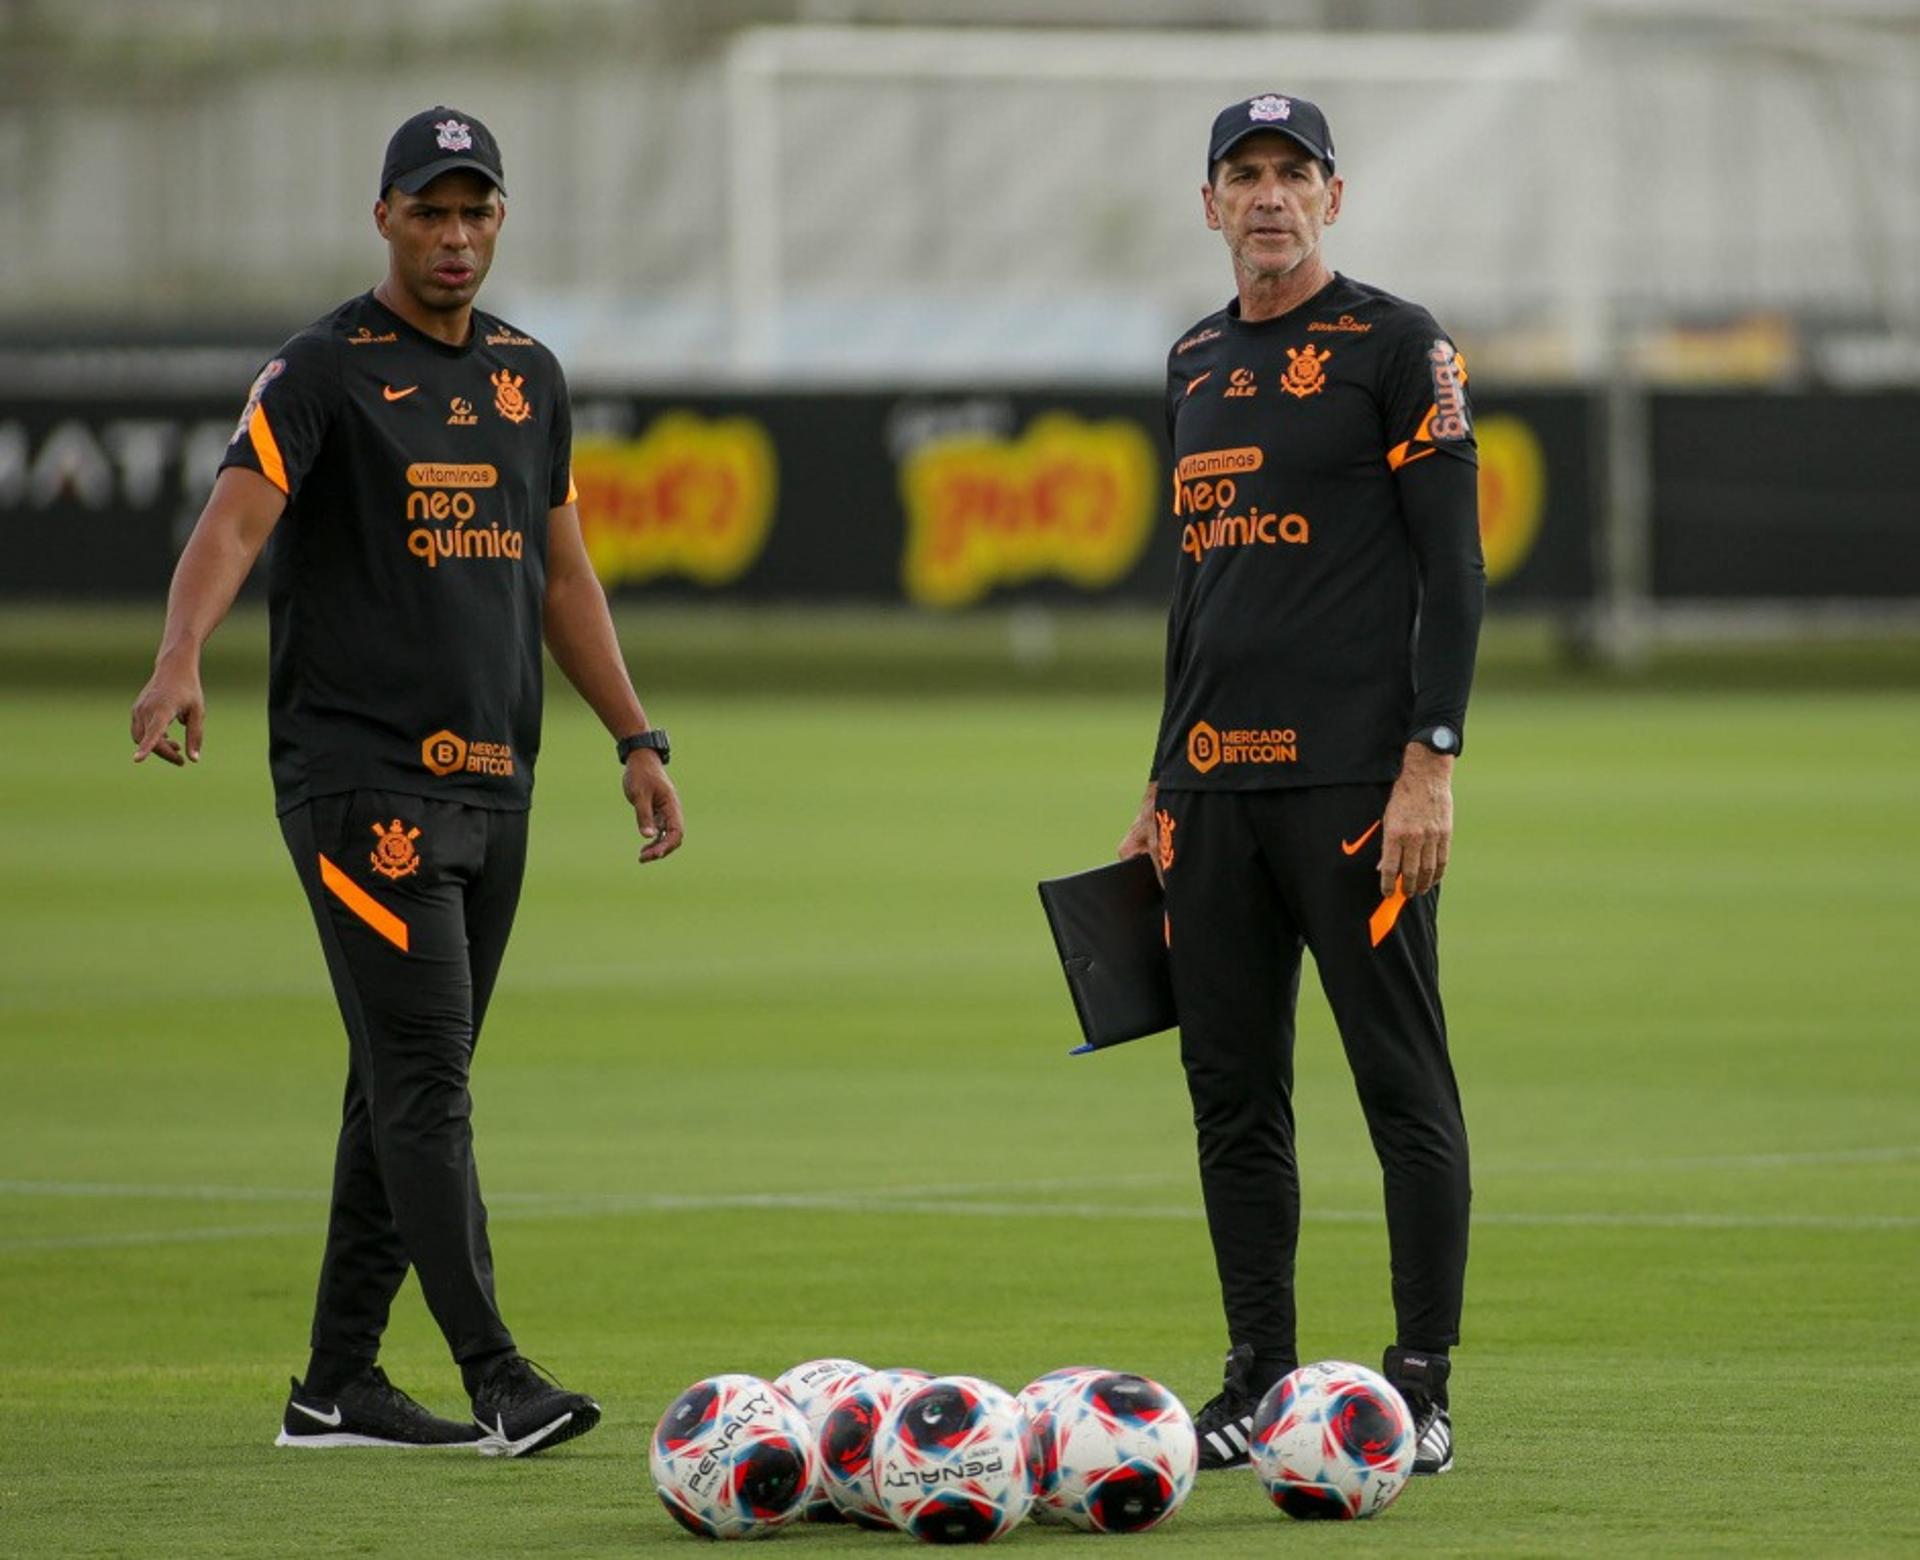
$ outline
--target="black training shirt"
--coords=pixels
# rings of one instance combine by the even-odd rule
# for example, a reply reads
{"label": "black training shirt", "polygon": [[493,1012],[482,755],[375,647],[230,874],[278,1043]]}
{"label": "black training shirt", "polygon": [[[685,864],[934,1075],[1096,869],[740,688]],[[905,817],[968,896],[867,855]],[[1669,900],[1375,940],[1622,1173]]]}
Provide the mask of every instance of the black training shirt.
{"label": "black training shirt", "polygon": [[453,347],[418,332],[368,294],[349,301],[289,340],[257,377],[223,464],[257,471],[289,496],[268,561],[272,655],[269,699],[271,768],[280,812],[318,796],[354,789],[392,790],[503,810],[528,806],[540,733],[547,513],[570,500],[571,418],[565,379],[551,352],[509,324],[475,310],[468,343]]}
{"label": "black training shirt", "polygon": [[[1463,360],[1425,309],[1337,275],[1318,294],[1282,317],[1250,324],[1240,320],[1237,301],[1190,328],[1168,356],[1167,417],[1174,464],[1170,493],[1178,556],[1168,634],[1165,700],[1152,774],[1166,788],[1238,790],[1393,780],[1416,724],[1415,628],[1426,583],[1428,617],[1448,625],[1420,654],[1422,720],[1462,726],[1484,583],[1472,490],[1476,454]],[[1408,503],[1415,490],[1447,501]]]}

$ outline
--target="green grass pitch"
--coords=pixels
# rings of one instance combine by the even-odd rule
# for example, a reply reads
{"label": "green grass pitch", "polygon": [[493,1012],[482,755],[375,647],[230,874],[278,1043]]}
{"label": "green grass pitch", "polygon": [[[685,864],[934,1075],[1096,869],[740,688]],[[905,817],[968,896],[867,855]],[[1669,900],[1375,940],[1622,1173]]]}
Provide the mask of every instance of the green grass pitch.
{"label": "green grass pitch", "polygon": [[[300,1455],[271,1448],[287,1375],[301,1367],[343,1055],[319,955],[271,816],[258,688],[217,688],[205,764],[191,773],[129,767],[124,722],[140,666],[95,687],[0,685],[0,1550],[12,1555],[614,1555],[692,1553],[646,1484],[645,1434],[681,1385],[717,1370],[776,1371],[818,1353],[988,1375],[1012,1387],[1059,1363],[1104,1362],[1157,1376],[1194,1405],[1216,1388],[1223,1339],[1172,1041],[1070,1060],[1071,1015],[1032,882],[1105,859],[1134,806],[1155,707],[1150,686],[1023,697],[764,695],[655,682],[649,697],[674,733],[691,843],[667,865],[638,870],[606,743],[567,691],[552,691],[526,899],[476,1071],[477,1125],[505,1309],[526,1350],[606,1405],[596,1434],[523,1464],[423,1454]],[[1890,1554],[1920,1547],[1920,833],[1920,694],[1582,691],[1490,683],[1477,705],[1442,925],[1451,1019],[1474,1148],[1477,1220],[1455,1394],[1460,1466],[1359,1528],[1290,1525],[1243,1475],[1210,1475],[1164,1532],[1123,1544],[1150,1554]],[[1308,980],[1298,1063],[1306,1219],[1299,1262],[1304,1356],[1376,1360],[1390,1329],[1377,1174],[1326,1011]],[[388,1369],[431,1406],[459,1411],[457,1379],[410,1283],[389,1334]],[[822,1528],[773,1540],[813,1556],[904,1552],[905,1539]],[[1025,1525],[1004,1542],[1032,1553],[1101,1542]]]}

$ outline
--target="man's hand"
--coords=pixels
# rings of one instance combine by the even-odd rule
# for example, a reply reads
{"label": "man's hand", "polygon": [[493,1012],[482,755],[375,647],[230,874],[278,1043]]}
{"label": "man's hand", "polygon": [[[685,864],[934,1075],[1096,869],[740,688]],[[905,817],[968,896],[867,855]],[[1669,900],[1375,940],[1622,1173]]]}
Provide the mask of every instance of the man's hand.
{"label": "man's hand", "polygon": [[657,753],[640,749],[628,757],[623,778],[623,789],[634,810],[639,831],[646,844],[638,858],[642,864],[661,859],[679,848],[685,835],[680,803],[675,788],[666,776]]}
{"label": "man's hand", "polygon": [[1120,841],[1117,852],[1118,857],[1122,860],[1144,854],[1149,856],[1157,876],[1164,883],[1164,875],[1157,847],[1157,829],[1155,815],[1157,796],[1157,783],[1149,781],[1137,816]]}
{"label": "man's hand", "polygon": [[[205,713],[204,697],[196,661],[163,658],[132,708],[130,721],[135,763],[142,763],[151,753],[176,766],[200,760]],[[184,757],[182,745],[167,734],[175,720],[184,722]]]}
{"label": "man's hand", "polygon": [[1402,771],[1392,790],[1384,815],[1379,873],[1382,897],[1392,896],[1397,879],[1406,895],[1417,896],[1440,884],[1448,862],[1453,824],[1451,788],[1453,757],[1433,752],[1423,744],[1411,743],[1406,748]]}
{"label": "man's hand", "polygon": [[[174,766],[200,761],[205,709],[199,667],[201,648],[225,615],[285,508],[286,494],[265,476],[240,466],[220,471],[210,497],[177,564],[169,594],[166,625],[153,674],[132,708],[130,725],[136,764],[155,754]],[[175,720],[185,723],[184,748],[167,734]]]}

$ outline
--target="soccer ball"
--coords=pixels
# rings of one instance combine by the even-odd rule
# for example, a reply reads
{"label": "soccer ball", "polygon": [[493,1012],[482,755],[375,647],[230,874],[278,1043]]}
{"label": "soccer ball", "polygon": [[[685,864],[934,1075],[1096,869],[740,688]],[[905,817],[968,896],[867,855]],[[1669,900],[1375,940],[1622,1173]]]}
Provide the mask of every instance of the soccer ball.
{"label": "soccer ball", "polygon": [[979,1378],[947,1375],[919,1386],[890,1409],[874,1438],[873,1465],[880,1500],[893,1525],[923,1541],[933,1543],[985,1543],[1004,1534],[1027,1515],[1033,1496],[1026,1455],[1027,1425],[1017,1401],[1003,1389]]}
{"label": "soccer ball", "polygon": [[1190,1494],[1198,1467],[1198,1443],[1192,1420],[1183,1405],[1165,1386],[1136,1375],[1101,1371],[1070,1378],[1034,1422],[1029,1440],[1037,1514],[1043,1511],[1083,1531],[1126,1533],[1146,1531],[1174,1514]]}
{"label": "soccer ball", "polygon": [[798,1517],[818,1469],[818,1447],[803,1414],[784,1394],[762,1379],[746,1374],[722,1374],[692,1384],[662,1415],[651,1438],[649,1465],[659,1498],[670,1515],[687,1530],[705,1538],[729,1539],[759,1536]]}
{"label": "soccer ball", "polygon": [[[782,1373],[774,1382],[801,1410],[817,1439],[821,1436],[828,1413],[848,1390],[872,1372],[869,1366],[844,1358],[825,1358],[804,1362]],[[842,1520],[827,1491],[823,1472],[817,1473],[803,1511],[803,1520],[832,1522]]]}
{"label": "soccer ball", "polygon": [[1271,1387],[1254,1415],[1250,1459],[1274,1503],[1293,1518],[1351,1520],[1375,1516],[1397,1498],[1409,1476],[1416,1453],[1411,1416],[1401,1395],[1378,1373],[1357,1364],[1329,1360],[1300,1367]]}
{"label": "soccer ball", "polygon": [[1035,1499],[1030,1513],[1036,1522],[1049,1523],[1061,1521],[1059,1514],[1044,1501],[1045,1481],[1049,1476],[1046,1448],[1035,1443],[1032,1432],[1057,1397],[1078,1379],[1105,1374],[1101,1367],[1072,1366],[1059,1368],[1033,1379],[1016,1396],[1028,1426],[1029,1438],[1028,1446],[1029,1472]]}
{"label": "soccer ball", "polygon": [[887,1411],[916,1387],[932,1379],[926,1372],[910,1369],[875,1370],[846,1390],[829,1410],[820,1432],[822,1482],[832,1504],[843,1518],[864,1528],[886,1530],[892,1527],[874,1482],[872,1456],[874,1435]]}

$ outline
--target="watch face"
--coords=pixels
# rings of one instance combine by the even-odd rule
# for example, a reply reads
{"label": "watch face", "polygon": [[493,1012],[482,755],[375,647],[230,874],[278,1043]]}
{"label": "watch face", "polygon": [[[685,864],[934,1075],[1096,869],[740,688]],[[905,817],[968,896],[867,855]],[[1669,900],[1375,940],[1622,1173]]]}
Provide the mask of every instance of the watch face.
{"label": "watch face", "polygon": [[1430,745],[1437,751],[1444,753],[1453,751],[1458,744],[1457,734],[1452,728],[1443,725],[1435,728],[1431,734]]}

